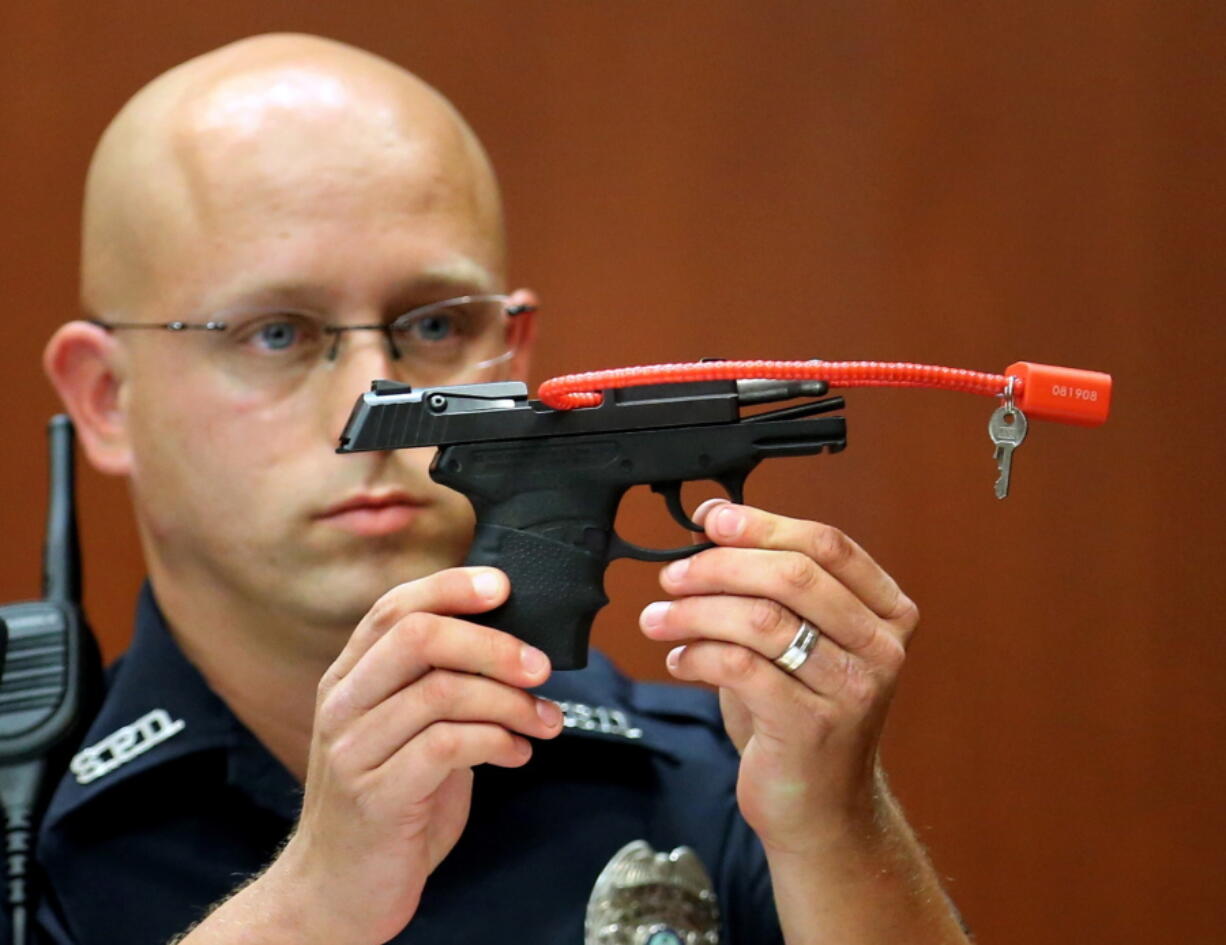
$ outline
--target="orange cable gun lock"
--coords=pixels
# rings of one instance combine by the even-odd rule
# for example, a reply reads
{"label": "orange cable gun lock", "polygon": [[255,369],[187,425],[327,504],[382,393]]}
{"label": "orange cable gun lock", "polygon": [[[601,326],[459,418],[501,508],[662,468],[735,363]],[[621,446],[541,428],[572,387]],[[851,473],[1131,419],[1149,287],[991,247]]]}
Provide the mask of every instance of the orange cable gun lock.
{"label": "orange cable gun lock", "polygon": [[[586,666],[590,627],[597,612],[607,603],[602,580],[609,561],[622,557],[669,562],[712,546],[709,542],[670,549],[643,548],[623,540],[613,529],[618,504],[629,487],[645,483],[664,497],[673,520],[690,531],[703,532],[682,508],[681,485],[690,480],[714,480],[738,503],[748,474],[766,457],[841,451],[847,443],[844,417],[822,415],[843,409],[843,398],[825,396],[833,388],[880,386],[948,389],[1002,398],[988,425],[999,467],[995,494],[1003,499],[1008,491],[1011,455],[1027,434],[1027,417],[1095,427],[1107,419],[1112,381],[1108,374],[1025,362],[1012,364],[1003,375],[902,362],[721,360],[629,368],[561,376],[543,383],[534,401],[521,381],[419,388],[380,379],[357,401],[340,439],[339,453],[437,446],[431,478],[466,495],[476,512],[476,534],[465,564],[496,566],[509,576],[513,593],[502,606],[472,619],[508,632],[547,652],[556,670]],[[806,402],[749,414],[742,407],[797,399]]]}

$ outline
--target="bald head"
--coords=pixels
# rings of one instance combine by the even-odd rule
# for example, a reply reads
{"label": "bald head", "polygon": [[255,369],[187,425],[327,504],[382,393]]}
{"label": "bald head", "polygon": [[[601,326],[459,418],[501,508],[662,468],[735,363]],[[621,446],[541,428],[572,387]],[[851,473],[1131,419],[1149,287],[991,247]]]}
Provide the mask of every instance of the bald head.
{"label": "bald head", "polygon": [[470,221],[495,244],[495,267],[501,267],[502,222],[495,178],[480,144],[459,114],[439,93],[403,69],[379,57],[333,41],[302,35],[269,35],[243,40],[184,63],[152,81],[128,102],[105,131],[91,163],[85,194],[82,253],[82,303],[90,314],[127,319],[153,307],[173,307],[176,288],[190,291],[191,267],[184,265],[199,248],[238,238],[257,223],[271,219],[290,229],[297,220],[331,212],[343,201],[351,217],[360,216],[360,202],[367,199],[372,210],[398,209],[408,214],[451,213]]}

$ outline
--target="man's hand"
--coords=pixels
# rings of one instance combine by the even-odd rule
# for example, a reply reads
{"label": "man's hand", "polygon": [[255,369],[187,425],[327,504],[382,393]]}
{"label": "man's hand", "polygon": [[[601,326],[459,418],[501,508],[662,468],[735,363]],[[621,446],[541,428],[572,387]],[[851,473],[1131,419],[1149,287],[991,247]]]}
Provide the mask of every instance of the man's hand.
{"label": "man's hand", "polygon": [[[871,826],[879,793],[875,770],[877,744],[908,640],[919,620],[916,607],[892,579],[853,541],[833,527],[789,519],[720,500],[702,505],[695,517],[718,546],[664,568],[660,583],[679,600],[651,605],[643,612],[642,627],[650,638],[684,643],[669,654],[668,667],[677,678],[719,686],[726,727],[743,757],[737,794],[744,815],[768,849],[802,854],[831,831]],[[805,663],[792,676],[771,662],[787,649],[804,619],[821,637]]]}
{"label": "man's hand", "polygon": [[[780,915],[789,942],[964,941],[924,856],[887,791],[877,761],[879,738],[909,640],[918,623],[918,610],[893,579],[847,536],[830,526],[786,518],[722,500],[710,500],[693,517],[717,546],[665,567],[661,586],[678,599],[649,605],[641,616],[642,629],[652,639],[678,642],[666,661],[675,678],[718,686],[726,729],[742,756],[736,793],[742,813],[761,840],[770,863]],[[821,635],[806,661],[791,675],[772,662],[787,650],[803,619]]]}
{"label": "man's hand", "polygon": [[506,577],[492,568],[451,569],[392,589],[371,609],[320,682],[302,813],[297,828],[278,859],[256,883],[264,914],[277,914],[284,903],[293,903],[301,942],[382,943],[399,933],[415,914],[426,879],[457,842],[469,814],[473,767],[484,763],[517,768],[529,759],[532,749],[524,736],[549,739],[562,731],[559,707],[524,691],[543,682],[551,671],[545,654],[500,631],[470,623],[453,615],[484,612],[504,601],[508,592]]}

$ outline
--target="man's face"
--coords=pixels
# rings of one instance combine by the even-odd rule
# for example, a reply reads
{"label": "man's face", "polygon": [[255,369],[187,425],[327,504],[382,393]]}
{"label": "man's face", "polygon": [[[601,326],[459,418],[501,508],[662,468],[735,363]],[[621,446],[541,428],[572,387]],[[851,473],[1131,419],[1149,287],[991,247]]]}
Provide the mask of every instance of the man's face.
{"label": "man's face", "polygon": [[[427,472],[433,449],[337,456],[337,437],[355,400],[375,378],[399,375],[379,332],[346,332],[336,361],[320,360],[298,384],[255,383],[211,356],[218,339],[205,333],[129,332],[122,336],[128,366],[122,404],[130,423],[133,492],[147,549],[176,580],[203,581],[258,611],[312,624],[353,626],[378,596],[393,585],[460,563],[471,537],[472,515],[466,498],[433,483]],[[172,225],[152,261],[152,289],[133,316],[141,321],[231,319],[253,311],[306,310],[337,324],[381,324],[416,306],[460,295],[501,291],[501,238],[498,221],[445,148],[390,140],[385,148],[372,148],[368,134],[347,145],[342,124],[328,142],[300,126],[259,127],[247,135],[198,133],[184,175],[194,201],[189,220]],[[522,361],[503,366],[504,377],[524,368]]]}

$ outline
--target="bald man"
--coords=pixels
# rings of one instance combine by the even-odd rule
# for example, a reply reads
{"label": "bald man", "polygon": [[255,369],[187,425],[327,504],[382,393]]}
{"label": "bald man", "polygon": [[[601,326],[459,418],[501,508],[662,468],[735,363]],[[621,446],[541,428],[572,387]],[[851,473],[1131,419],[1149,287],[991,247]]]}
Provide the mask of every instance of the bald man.
{"label": "bald man", "polygon": [[[45,364],[95,468],[128,479],[148,572],[132,647],[112,675],[106,701],[49,810],[38,850],[52,887],[38,918],[50,942],[192,943],[580,942],[586,902],[602,866],[625,844],[642,838],[661,851],[688,844],[708,872],[712,888],[642,941],[750,943],[966,942],[930,867],[887,790],[876,757],[879,737],[917,609],[861,548],[833,528],[717,501],[695,513],[717,547],[664,569],[660,583],[671,599],[645,608],[640,625],[649,638],[678,642],[667,663],[675,678],[718,686],[719,706],[701,690],[631,684],[597,655],[588,671],[553,675],[543,653],[465,618],[499,605],[511,590],[499,570],[461,567],[473,525],[468,501],[429,479],[430,450],[336,456],[335,441],[356,395],[384,376],[417,385],[525,377],[534,336],[531,292],[506,293],[502,217],[495,179],[477,139],[443,97],[398,67],[358,50],[309,36],[260,36],[180,65],[138,92],[104,133],[89,171],[84,210],[82,301],[90,319],[63,325],[46,346]],[[793,672],[776,665],[804,620],[822,630],[817,647]]]}

